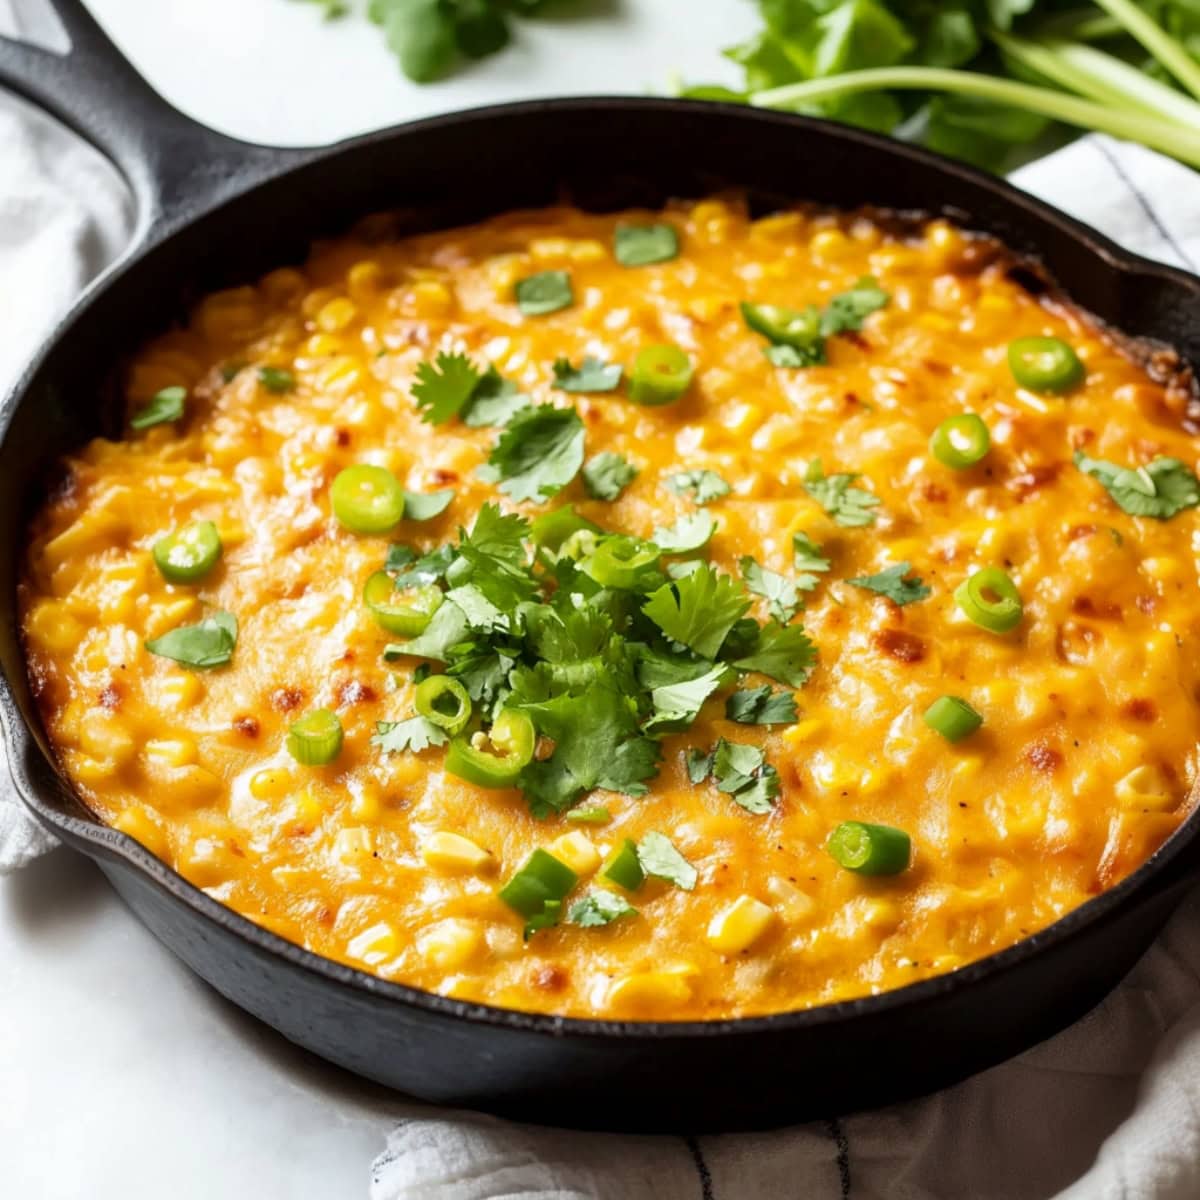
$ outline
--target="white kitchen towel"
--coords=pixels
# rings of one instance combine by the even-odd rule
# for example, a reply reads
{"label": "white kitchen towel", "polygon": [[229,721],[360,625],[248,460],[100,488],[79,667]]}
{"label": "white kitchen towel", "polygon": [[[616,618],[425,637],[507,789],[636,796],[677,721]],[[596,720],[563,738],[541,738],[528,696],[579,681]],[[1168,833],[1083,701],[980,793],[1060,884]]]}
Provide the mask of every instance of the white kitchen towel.
{"label": "white kitchen towel", "polygon": [[[1189,901],[1132,974],[1102,1006],[1067,1032],[1015,1060],[933,1097],[879,1111],[771,1133],[683,1138],[639,1138],[555,1131],[413,1106],[371,1169],[371,1200],[774,1200],[778,1197],[881,1200],[1196,1200],[1200,1195],[1200,895]],[[0,393],[10,385],[42,336],[87,282],[119,253],[132,223],[128,198],[112,170],[50,123],[0,94]],[[1023,169],[1015,180],[1143,254],[1193,269],[1200,269],[1200,177],[1157,154],[1093,136]],[[0,873],[17,868],[51,845],[23,812],[0,771]],[[6,0],[0,0],[0,29],[5,28]],[[803,1086],[803,1064],[797,1064],[797,1086]]]}
{"label": "white kitchen towel", "polygon": [[[883,1110],[769,1133],[662,1138],[576,1133],[507,1123],[490,1117],[417,1108],[395,1128],[372,1170],[370,1200],[898,1200],[1200,1200],[1200,899],[1192,896],[1133,972],[1101,1006],[1070,1029],[1016,1059],[933,1096]],[[1145,256],[1200,272],[1200,174],[1140,147],[1093,135],[1020,170],[1013,180]],[[804,1063],[797,1063],[797,1087],[803,1087]]]}

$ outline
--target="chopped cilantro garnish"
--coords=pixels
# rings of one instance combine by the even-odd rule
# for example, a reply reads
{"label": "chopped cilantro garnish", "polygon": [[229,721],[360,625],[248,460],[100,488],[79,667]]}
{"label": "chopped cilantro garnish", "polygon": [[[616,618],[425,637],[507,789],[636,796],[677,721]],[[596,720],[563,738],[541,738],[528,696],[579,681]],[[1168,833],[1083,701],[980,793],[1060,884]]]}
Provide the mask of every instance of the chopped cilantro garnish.
{"label": "chopped cilantro garnish", "polygon": [[508,424],[515,414],[532,403],[529,396],[519,392],[517,385],[499,375],[493,366],[489,366],[476,385],[466,405],[461,412],[462,421],[469,427],[502,427]]}
{"label": "chopped cilantro garnish", "polygon": [[650,595],[641,611],[672,640],[686,646],[706,659],[715,657],[732,626],[748,610],[750,603],[741,589],[731,578],[702,563],[693,573],[686,577],[664,585]]}
{"label": "chopped cilantro garnish", "polygon": [[690,749],[687,761],[691,782],[698,783],[711,776],[719,790],[731,796],[734,801],[749,812],[759,815],[769,812],[780,785],[777,770],[766,762],[765,753],[758,747],[728,741],[722,737],[708,756]]}
{"label": "chopped cilantro garnish", "polygon": [[453,559],[453,554],[450,547],[441,547],[430,553],[418,557],[410,547],[394,542],[388,549],[384,569],[394,577],[395,588],[401,589],[425,586],[443,578]]}
{"label": "chopped cilantro garnish", "polygon": [[637,915],[638,910],[631,905],[621,896],[609,890],[597,888],[575,902],[571,907],[568,914],[568,922],[583,927],[593,927],[606,925],[621,917]]}
{"label": "chopped cilantro garnish", "polygon": [[416,373],[417,381],[412,388],[412,395],[421,411],[421,419],[432,424],[443,424],[459,414],[470,398],[483,376],[465,354],[439,352],[433,363],[423,362],[418,365]]}
{"label": "chopped cilantro garnish", "polygon": [[582,477],[586,491],[591,498],[611,501],[616,500],[637,475],[639,471],[620,455],[606,450],[588,460],[582,470]]}
{"label": "chopped cilantro garnish", "polygon": [[444,489],[426,494],[405,492],[404,519],[418,522],[428,520],[443,513],[454,497],[455,493],[453,489]]}
{"label": "chopped cilantro garnish", "polygon": [[714,758],[713,752],[705,752],[696,748],[689,748],[685,755],[685,764],[690,781],[695,784],[703,782],[709,777],[712,771]]}
{"label": "chopped cilantro garnish", "polygon": [[518,308],[524,315],[531,316],[550,314],[569,306],[575,301],[569,273],[559,270],[552,270],[538,273],[520,280],[515,284],[515,297]]}
{"label": "chopped cilantro garnish", "polygon": [[389,643],[382,652],[386,661],[407,655],[445,661],[450,648],[465,640],[468,635],[468,622],[461,609],[453,603],[443,603],[434,614],[425,630],[417,637],[401,643]]}
{"label": "chopped cilantro garnish", "polygon": [[289,369],[270,366],[264,366],[259,368],[257,375],[260,385],[269,392],[275,394],[285,394],[293,391],[297,383],[293,374]]}
{"label": "chopped cilantro garnish", "polygon": [[431,746],[442,746],[449,740],[446,732],[424,717],[416,716],[400,722],[376,722],[376,733],[370,738],[370,744],[377,747],[384,753],[419,752]]}
{"label": "chopped cilantro garnish", "polygon": [[1193,472],[1181,461],[1174,458],[1160,457],[1143,466],[1128,468],[1104,460],[1092,459],[1078,450],[1074,457],[1075,465],[1082,471],[1099,481],[1119,507],[1128,514],[1166,520],[1184,510],[1200,505],[1200,483]]}
{"label": "chopped cilantro garnish", "polygon": [[907,562],[901,562],[892,566],[877,574],[846,580],[849,584],[884,596],[900,606],[926,599],[931,595],[931,589],[923,584],[919,576],[908,577],[912,566]]}
{"label": "chopped cilantro garnish", "polygon": [[633,225],[621,224],[616,227],[614,235],[614,254],[620,264],[627,267],[648,265],[673,259],[677,256],[679,247],[678,234],[673,226],[663,223],[646,225]]}
{"label": "chopped cilantro garnish", "polygon": [[671,474],[664,479],[665,486],[674,494],[692,499],[697,504],[702,506],[721,498],[730,493],[730,485],[717,473],[708,469],[692,469]]}
{"label": "chopped cilantro garnish", "polygon": [[717,528],[717,522],[709,512],[684,513],[672,526],[656,528],[652,541],[664,552],[670,554],[690,554],[700,549],[710,541]]}
{"label": "chopped cilantro garnish", "polygon": [[568,359],[562,358],[556,359],[553,365],[554,383],[557,388],[571,393],[600,393],[612,391],[619,386],[623,372],[620,364],[607,364],[593,357],[585,357],[578,368],[572,366]]}
{"label": "chopped cilantro garnish", "polygon": [[873,525],[877,515],[869,510],[879,505],[880,499],[871,493],[853,486],[859,475],[843,473],[825,476],[820,459],[814,459],[808,466],[804,479],[804,486],[809,493],[840,526],[857,527]]}
{"label": "chopped cilantro garnish", "polygon": [[749,652],[734,660],[733,665],[743,670],[759,672],[791,687],[804,686],[816,665],[817,653],[814,644],[799,625],[784,626],[772,621],[760,629]]}
{"label": "chopped cilantro garnish", "polygon": [[796,581],[762,566],[751,556],[743,556],[739,564],[743,579],[749,591],[767,599],[769,613],[784,625],[791,620],[801,606],[798,589]]}
{"label": "chopped cilantro garnish", "polygon": [[645,874],[671,883],[686,891],[693,890],[698,879],[698,873],[695,867],[682,855],[665,835],[651,830],[643,836],[637,846],[638,860]]}
{"label": "chopped cilantro garnish", "polygon": [[831,564],[830,559],[823,554],[821,548],[804,533],[798,531],[793,536],[793,565],[801,574],[797,577],[796,584],[801,591],[812,591],[820,582],[815,573],[823,573],[828,571]]}
{"label": "chopped cilantro garnish", "polygon": [[706,673],[693,679],[667,684],[651,690],[651,700],[654,710],[644,727],[644,732],[656,734],[680,731],[689,727],[696,718],[705,701],[729,679],[731,673],[728,667],[721,665],[713,667]]}
{"label": "chopped cilantro garnish", "polygon": [[741,690],[733,693],[726,702],[725,714],[727,719],[744,724],[789,724],[795,722],[798,716],[794,694],[786,691],[774,692],[768,684],[757,688]]}
{"label": "chopped cilantro garnish", "polygon": [[170,386],[162,389],[154,395],[150,402],[133,415],[130,421],[131,429],[142,430],[159,424],[172,422],[182,418],[187,391],[183,386]]}
{"label": "chopped cilantro garnish", "polygon": [[821,317],[821,334],[828,336],[844,332],[860,330],[866,317],[887,305],[891,296],[879,287],[876,279],[871,276],[862,276],[852,290],[833,296]]}
{"label": "chopped cilantro garnish", "polygon": [[515,500],[545,500],[556,494],[575,477],[583,463],[585,434],[583,423],[573,408],[560,408],[547,404],[523,409],[517,413],[497,439],[485,467],[480,469],[480,477],[499,484],[500,489]]}

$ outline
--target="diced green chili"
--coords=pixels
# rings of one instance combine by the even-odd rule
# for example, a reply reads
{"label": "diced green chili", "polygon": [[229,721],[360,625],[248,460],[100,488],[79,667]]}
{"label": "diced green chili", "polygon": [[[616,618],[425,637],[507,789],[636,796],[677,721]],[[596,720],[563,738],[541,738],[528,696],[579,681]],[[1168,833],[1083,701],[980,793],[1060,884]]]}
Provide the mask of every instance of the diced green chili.
{"label": "diced green chili", "polygon": [[389,632],[407,637],[414,637],[424,632],[443,600],[443,594],[437,587],[431,585],[398,592],[391,576],[385,571],[377,571],[367,579],[363,592],[363,601],[380,627]]}
{"label": "diced green chili", "polygon": [[628,838],[621,843],[600,868],[599,874],[629,891],[637,890],[644,882],[645,876],[638,854],[636,844]]}
{"label": "diced green chili", "polygon": [[952,743],[957,743],[976,731],[983,723],[983,717],[962,698],[951,695],[943,695],[933,702],[922,715],[927,725]]}
{"label": "diced green chili", "polygon": [[939,424],[930,439],[930,450],[934,458],[944,465],[958,471],[978,464],[990,451],[990,436],[987,424],[976,414],[970,412],[953,415]]}
{"label": "diced green chili", "polygon": [[397,479],[383,467],[366,464],[359,464],[344,469],[335,477],[330,489],[330,500],[334,515],[345,528],[357,534],[378,534],[386,532],[395,526],[404,516],[405,497],[404,490]]}
{"label": "diced green chili", "polygon": [[196,521],[160,539],[153,546],[152,555],[156,565],[165,579],[173,583],[191,583],[201,579],[210,572],[221,556],[222,544],[216,525],[211,521]]}
{"label": "diced green chili", "polygon": [[527,714],[514,709],[504,709],[498,715],[489,731],[468,736],[460,734],[451,740],[444,765],[449,773],[482,787],[509,787],[515,784],[523,769],[532,761],[536,742],[534,726]]}
{"label": "diced green chili", "polygon": [[590,554],[580,563],[582,571],[603,587],[627,590],[635,588],[640,577],[660,559],[661,552],[658,546],[635,537],[614,535],[601,539]]}
{"label": "diced green chili", "polygon": [[443,674],[431,676],[419,684],[415,693],[414,703],[417,713],[452,736],[461,732],[469,721],[472,710],[471,700],[465,687],[455,679]]}
{"label": "diced green chili", "polygon": [[839,824],[831,835],[827,844],[828,851],[837,863],[844,868],[865,875],[891,875],[900,873],[908,867],[911,859],[911,840],[906,832],[891,826],[852,821]]}
{"label": "diced green chili", "polygon": [[524,933],[526,940],[540,929],[555,925],[560,918],[562,901],[578,881],[578,876],[565,864],[540,848],[534,850],[521,868],[498,893],[500,899],[526,920]]}
{"label": "diced green chili", "polygon": [[1086,370],[1072,347],[1060,339],[1049,337],[1026,337],[1014,341],[1008,346],[1007,357],[1011,372],[1018,384],[1033,391],[1058,393],[1068,391],[1082,381]]}

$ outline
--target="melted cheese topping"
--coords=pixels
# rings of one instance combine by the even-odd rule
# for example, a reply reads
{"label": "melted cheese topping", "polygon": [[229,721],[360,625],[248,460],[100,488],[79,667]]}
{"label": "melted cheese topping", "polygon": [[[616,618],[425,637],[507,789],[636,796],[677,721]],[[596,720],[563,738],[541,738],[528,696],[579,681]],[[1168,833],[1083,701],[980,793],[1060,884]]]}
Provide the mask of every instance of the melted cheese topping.
{"label": "melted cheese topping", "polygon": [[[628,270],[612,258],[613,226],[652,215],[538,211],[391,243],[348,238],[319,246],[307,264],[204,299],[187,324],[144,348],[127,378],[131,412],[167,385],[188,387],[186,420],[84,447],[32,527],[21,609],[32,677],[60,763],[90,807],[238,913],[318,953],[433,991],[522,1009],[628,1018],[712,1018],[779,1011],[893,988],[1004,948],[1110,886],[1142,862],[1182,821],[1197,768],[1197,510],[1164,522],[1128,516],[1070,461],[1074,448],[1124,464],[1172,454],[1195,467],[1194,442],[1180,429],[1184,395],[1158,383],[1077,315],[1021,289],[1001,248],[937,221],[901,237],[867,218],[793,212],[751,221],[736,204],[708,201],[670,211],[683,245],[675,261]],[[518,792],[483,790],[443,773],[443,749],[385,756],[368,743],[376,723],[412,713],[411,661],[396,672],[380,656],[387,640],[359,599],[364,579],[380,567],[388,539],[350,535],[330,516],[329,481],[355,461],[385,465],[412,491],[456,488],[449,510],[429,524],[402,523],[391,537],[428,549],[449,541],[497,491],[476,476],[496,431],[423,424],[409,392],[417,365],[440,348],[466,349],[540,400],[573,401],[586,425],[588,454],[615,450],[641,470],[618,502],[588,501],[578,480],[560,497],[606,528],[646,536],[694,507],[662,485],[667,473],[708,466],[733,485],[709,510],[720,519],[711,561],[736,576],[742,554],[790,575],[792,533],[805,530],[833,560],[803,619],[822,656],[792,726],[735,726],[711,700],[691,730],[665,738],[662,771],[642,799],[602,793],[612,823],[586,828],[532,818]],[[589,874],[606,851],[651,829],[666,833],[700,872],[692,893],[651,880],[632,898],[641,914],[598,929],[563,924],[522,942],[521,920],[495,894],[538,846]],[[737,303],[823,304],[870,273],[892,296],[860,333],[830,338],[827,366],[777,370],[740,317]],[[550,387],[556,357],[629,363],[643,345],[679,343],[698,368],[688,396],[667,408],[640,408],[618,393],[568,397]],[[752,816],[711,785],[689,784],[682,751],[722,737],[763,746],[783,785],[771,813]],[[911,833],[915,859],[905,874],[871,880],[839,868],[823,847],[831,829],[847,818],[891,824]],[[222,607],[238,615],[241,634],[229,668],[195,673],[145,651],[143,642]],[[1086,383],[1065,397],[1018,388],[1004,360],[1009,340],[1042,333],[1070,341],[1087,367]],[[199,585],[166,584],[149,554],[157,538],[195,518],[216,521],[226,549],[220,566]],[[996,637],[963,618],[951,593],[971,571],[994,563],[1012,574],[1026,612],[1016,632]],[[801,486],[806,463],[819,455],[827,472],[856,471],[882,502],[874,528],[840,528]],[[988,422],[994,447],[982,466],[956,473],[930,458],[928,437],[943,418],[967,409]],[[288,723],[320,704],[340,713],[346,745],[331,767],[303,768],[283,748]],[[512,300],[515,280],[546,268],[571,272],[576,304],[550,316],[522,317]],[[903,609],[843,581],[909,560],[933,594]],[[922,711],[943,692],[965,697],[985,718],[980,733],[954,746],[922,724]],[[256,381],[262,364],[293,371],[296,390],[276,396]]]}

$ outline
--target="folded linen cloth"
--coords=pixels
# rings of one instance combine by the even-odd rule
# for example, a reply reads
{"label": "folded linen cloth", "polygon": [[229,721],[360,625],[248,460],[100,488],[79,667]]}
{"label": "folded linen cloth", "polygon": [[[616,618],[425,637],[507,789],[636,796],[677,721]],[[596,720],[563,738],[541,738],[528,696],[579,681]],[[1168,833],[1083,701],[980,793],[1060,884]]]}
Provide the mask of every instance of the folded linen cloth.
{"label": "folded linen cloth", "polygon": [[[562,1132],[414,1106],[371,1169],[371,1200],[749,1200],[789,1196],[901,1200],[988,1198],[1020,1200],[1193,1200],[1200,1195],[1200,894],[1188,902],[1132,974],[1102,1006],[1067,1032],[1009,1063],[935,1096],[878,1112],[768,1133],[688,1138],[644,1138]],[[40,339],[89,280],[117,256],[131,229],[130,203],[114,171],[57,127],[0,93],[0,352],[0,394],[10,386]],[[1152,152],[1091,136],[1018,172],[1016,181],[1145,255],[1200,270],[1200,176]],[[54,844],[25,814],[0,770],[0,874],[17,869]],[[6,27],[7,0],[0,0],[0,30]],[[797,1064],[797,1086],[803,1086],[804,1064]]]}

